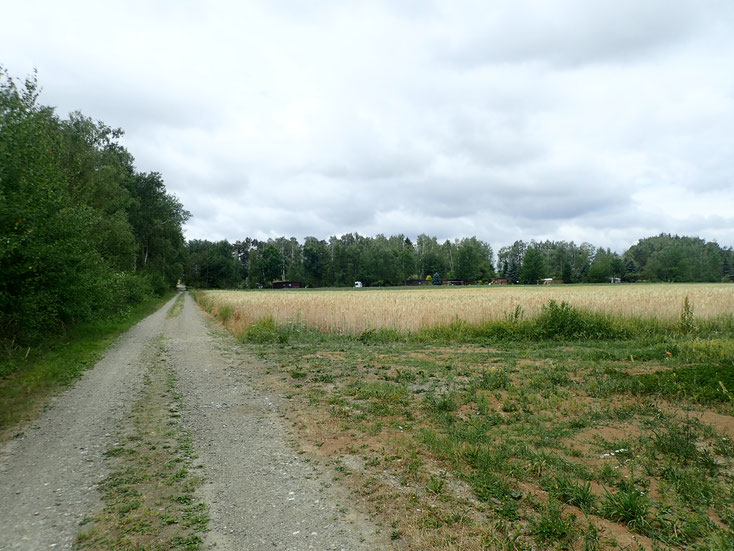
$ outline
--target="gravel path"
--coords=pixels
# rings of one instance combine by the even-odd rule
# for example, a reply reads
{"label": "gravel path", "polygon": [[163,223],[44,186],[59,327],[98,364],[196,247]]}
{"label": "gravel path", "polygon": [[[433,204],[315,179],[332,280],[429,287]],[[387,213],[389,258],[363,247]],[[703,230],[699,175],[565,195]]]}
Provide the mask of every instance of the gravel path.
{"label": "gravel path", "polygon": [[385,548],[374,525],[354,508],[347,493],[332,483],[333,476],[294,451],[279,408],[283,399],[256,391],[251,384],[256,370],[247,370],[256,360],[234,353],[234,343],[228,337],[210,334],[204,319],[192,299],[186,295],[182,314],[172,319],[165,319],[168,305],[133,328],[72,389],[59,396],[42,417],[26,430],[23,436],[5,444],[0,451],[0,549],[70,549],[81,520],[102,507],[95,485],[108,474],[102,457],[140,391],[145,366],[161,335],[170,363],[178,373],[177,391],[184,396],[183,422],[191,433],[206,482],[200,490],[203,499],[209,506],[211,519],[205,545],[218,551],[275,549],[282,550],[372,550]]}
{"label": "gravel path", "polygon": [[74,387],[55,398],[42,416],[24,430],[21,436],[4,444],[0,450],[0,550],[70,549],[81,520],[102,506],[95,485],[108,474],[102,455],[113,442],[119,425],[141,388],[144,368],[151,341],[164,330],[165,315],[168,305],[135,326],[111,348],[94,369],[87,371]]}
{"label": "gravel path", "polygon": [[192,432],[199,459],[204,464],[206,482],[202,489],[203,498],[210,506],[211,523],[207,543],[222,551],[250,549],[307,550],[372,550],[381,548],[375,537],[376,529],[366,518],[353,510],[347,494],[330,483],[334,476],[322,471],[293,450],[279,410],[280,401],[277,397],[264,395],[250,386],[254,374],[248,367],[255,360],[237,355],[233,350],[234,343],[226,337],[210,335],[203,319],[192,299],[187,296],[183,312],[168,328],[166,346],[170,358],[179,371],[178,391],[184,394],[184,422]]}

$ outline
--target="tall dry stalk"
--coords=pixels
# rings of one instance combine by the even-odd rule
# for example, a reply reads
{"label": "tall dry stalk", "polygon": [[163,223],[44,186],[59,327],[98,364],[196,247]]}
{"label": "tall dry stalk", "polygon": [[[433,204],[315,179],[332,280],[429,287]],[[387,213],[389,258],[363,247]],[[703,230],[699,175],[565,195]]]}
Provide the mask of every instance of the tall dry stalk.
{"label": "tall dry stalk", "polygon": [[696,304],[696,318],[702,319],[734,311],[734,287],[726,284],[661,284],[657,285],[561,286],[547,287],[489,287],[452,288],[273,291],[208,291],[205,295],[217,309],[233,310],[227,321],[236,334],[259,319],[271,317],[279,324],[292,323],[312,328],[344,333],[355,333],[374,328],[390,328],[413,331],[426,327],[450,323],[457,318],[473,324],[521,315],[531,319],[551,300],[568,303],[578,308],[612,314],[623,317],[656,317],[660,319],[680,320],[680,305],[686,300]]}

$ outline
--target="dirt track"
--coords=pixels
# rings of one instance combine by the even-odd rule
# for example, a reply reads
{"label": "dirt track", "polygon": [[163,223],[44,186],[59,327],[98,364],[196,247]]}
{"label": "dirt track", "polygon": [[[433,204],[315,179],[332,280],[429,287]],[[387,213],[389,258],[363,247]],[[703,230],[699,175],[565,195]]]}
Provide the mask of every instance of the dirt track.
{"label": "dirt track", "polygon": [[293,447],[279,411],[283,398],[267,395],[252,388],[256,370],[247,370],[254,360],[234,353],[234,344],[226,336],[211,334],[192,298],[186,296],[182,314],[166,320],[168,305],[133,328],[73,388],[56,398],[44,414],[18,437],[0,448],[0,549],[70,549],[83,519],[102,508],[96,485],[108,474],[103,454],[112,444],[141,388],[147,363],[161,341],[168,361],[178,375],[177,391],[184,396],[183,423],[191,431],[205,480],[200,495],[208,505],[211,519],[205,545],[219,550],[280,549],[287,550],[381,549],[374,524],[355,511],[346,492],[331,483],[332,475],[309,463]]}

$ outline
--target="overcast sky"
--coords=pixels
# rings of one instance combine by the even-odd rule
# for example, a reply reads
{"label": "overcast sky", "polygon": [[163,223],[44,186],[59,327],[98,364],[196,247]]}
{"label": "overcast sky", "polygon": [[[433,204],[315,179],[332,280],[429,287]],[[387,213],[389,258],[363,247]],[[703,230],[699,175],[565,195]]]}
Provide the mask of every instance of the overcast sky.
{"label": "overcast sky", "polygon": [[498,248],[517,239],[584,241],[622,251],[643,237],[665,232],[699,236],[734,246],[734,0],[720,0],[386,1],[101,1],[3,2],[0,63],[18,78],[38,69],[43,104],[55,106],[62,117],[75,110],[125,130],[124,144],[135,157],[137,170],[162,172],[166,185],[194,215],[186,227],[187,238],[217,240],[285,236],[326,238],[339,233],[433,235],[441,239],[476,235]]}

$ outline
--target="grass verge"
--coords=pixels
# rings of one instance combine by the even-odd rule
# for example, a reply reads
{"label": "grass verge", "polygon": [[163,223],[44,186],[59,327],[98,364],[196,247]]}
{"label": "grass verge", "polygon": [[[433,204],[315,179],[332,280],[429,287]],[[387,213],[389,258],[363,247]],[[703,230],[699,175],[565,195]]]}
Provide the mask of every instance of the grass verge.
{"label": "grass verge", "polygon": [[133,406],[129,423],[120,435],[117,443],[105,453],[112,473],[101,483],[101,488],[105,505],[104,511],[84,523],[90,525],[78,535],[76,543],[80,549],[111,550],[145,549],[152,551],[200,549],[203,544],[202,533],[206,530],[209,519],[206,505],[195,498],[195,490],[203,480],[195,474],[193,446],[190,435],[179,422],[182,405],[181,397],[175,390],[175,374],[166,364],[165,348],[162,341],[146,375],[144,390],[140,398]]}
{"label": "grass verge", "polygon": [[87,369],[94,366],[106,349],[121,335],[141,320],[157,310],[171,298],[172,294],[151,299],[131,309],[126,316],[84,324],[70,329],[64,335],[50,335],[40,346],[21,349],[8,343],[4,344],[0,361],[0,441],[4,441],[16,434],[18,425],[36,417],[49,397],[74,381]]}

